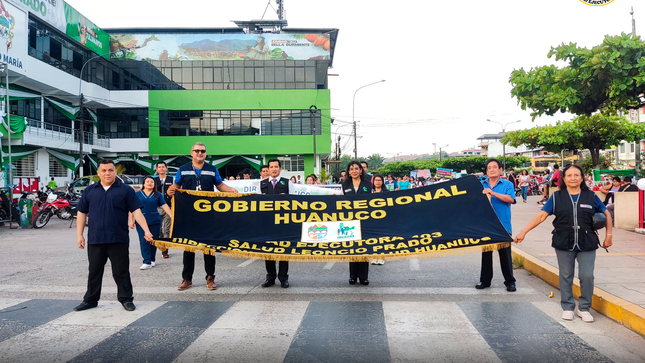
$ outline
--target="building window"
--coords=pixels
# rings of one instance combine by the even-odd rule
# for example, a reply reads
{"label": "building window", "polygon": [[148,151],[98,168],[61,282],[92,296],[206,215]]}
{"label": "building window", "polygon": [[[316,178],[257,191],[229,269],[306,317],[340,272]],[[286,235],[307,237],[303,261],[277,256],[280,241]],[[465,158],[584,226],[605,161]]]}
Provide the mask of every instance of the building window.
{"label": "building window", "polygon": [[98,134],[113,138],[149,138],[148,108],[113,108],[111,109],[97,109],[97,116],[99,120],[98,127]]}
{"label": "building window", "polygon": [[49,176],[52,177],[67,177],[68,175],[68,169],[51,155],[49,155]]}
{"label": "building window", "polygon": [[630,143],[631,153],[634,153],[635,151],[635,145],[634,143]]}
{"label": "building window", "polygon": [[625,153],[625,143],[622,143],[620,146],[620,153]]}
{"label": "building window", "polygon": [[278,157],[278,160],[280,160],[283,170],[291,172],[299,172],[304,171],[304,155],[288,155],[286,156]]}
{"label": "building window", "polygon": [[28,156],[13,163],[15,169],[13,173],[14,177],[31,177],[36,176],[35,171],[35,153]]}

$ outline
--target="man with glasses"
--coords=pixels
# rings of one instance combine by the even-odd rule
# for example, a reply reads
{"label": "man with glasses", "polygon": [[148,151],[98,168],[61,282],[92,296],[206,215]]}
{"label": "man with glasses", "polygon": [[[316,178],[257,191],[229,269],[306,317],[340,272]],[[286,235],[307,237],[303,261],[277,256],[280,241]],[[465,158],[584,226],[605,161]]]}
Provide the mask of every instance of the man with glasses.
{"label": "man with glasses", "polygon": [[[168,190],[168,195],[173,196],[176,189],[194,190],[203,191],[219,191],[224,192],[237,193],[237,190],[224,184],[216,167],[210,164],[205,162],[206,156],[206,148],[204,144],[198,142],[193,145],[191,152],[192,162],[182,165],[179,169],[175,178],[174,183]],[[195,253],[184,251],[183,260],[182,283],[179,285],[178,290],[185,290],[192,286],[192,277],[195,265]],[[207,289],[212,290],[216,290],[216,285],[214,281],[215,273],[215,265],[216,261],[215,256],[204,254],[204,263],[206,274]]]}

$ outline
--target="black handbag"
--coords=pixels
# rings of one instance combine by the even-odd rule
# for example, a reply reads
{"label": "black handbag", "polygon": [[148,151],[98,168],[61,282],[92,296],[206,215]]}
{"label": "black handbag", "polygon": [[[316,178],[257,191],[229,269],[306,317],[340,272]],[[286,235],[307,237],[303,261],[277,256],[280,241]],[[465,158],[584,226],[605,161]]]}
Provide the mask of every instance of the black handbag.
{"label": "black handbag", "polygon": [[594,230],[599,230],[606,227],[606,225],[607,219],[605,214],[600,212],[598,212],[593,215],[593,226]]}

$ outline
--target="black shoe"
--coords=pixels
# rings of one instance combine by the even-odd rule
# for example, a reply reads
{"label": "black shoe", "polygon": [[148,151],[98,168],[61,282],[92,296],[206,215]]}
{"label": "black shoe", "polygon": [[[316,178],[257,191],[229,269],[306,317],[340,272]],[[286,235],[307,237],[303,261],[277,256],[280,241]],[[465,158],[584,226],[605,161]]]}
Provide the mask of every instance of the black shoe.
{"label": "black shoe", "polygon": [[98,304],[92,304],[84,302],[73,308],[74,311],[81,311],[97,307]]}
{"label": "black shoe", "polygon": [[284,288],[289,288],[290,284],[289,284],[288,280],[284,280],[286,281],[281,281],[281,287]]}
{"label": "black shoe", "polygon": [[516,291],[516,287],[515,283],[512,283],[507,286],[507,291],[511,292],[515,292]]}
{"label": "black shoe", "polygon": [[349,284],[351,285],[355,285],[356,283],[356,279],[354,278],[350,278],[349,280]]}
{"label": "black shoe", "polygon": [[363,280],[362,278],[360,281],[360,283],[363,285],[369,285],[369,280],[367,279]]}
{"label": "black shoe", "polygon": [[267,288],[265,287],[270,287],[274,285],[275,285],[275,279],[269,279],[267,278],[261,286]]}
{"label": "black shoe", "polygon": [[132,301],[127,301],[122,303],[123,308],[127,311],[134,311],[136,307]]}
{"label": "black shoe", "polygon": [[474,287],[477,289],[484,289],[490,287],[490,284],[484,284],[481,282],[480,282]]}

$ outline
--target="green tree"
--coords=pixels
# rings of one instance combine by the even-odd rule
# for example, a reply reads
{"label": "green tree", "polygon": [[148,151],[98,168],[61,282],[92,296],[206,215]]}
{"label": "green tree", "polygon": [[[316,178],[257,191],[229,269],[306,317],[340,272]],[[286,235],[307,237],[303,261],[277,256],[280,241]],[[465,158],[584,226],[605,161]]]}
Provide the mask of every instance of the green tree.
{"label": "green tree", "polygon": [[[585,174],[590,174],[594,168],[593,163],[593,161],[590,155],[589,156],[585,155],[587,156],[582,157],[579,162],[578,164],[583,170]],[[600,161],[599,167],[602,169],[606,169],[610,167],[611,165],[611,161],[607,159],[602,153],[599,157],[599,163]]]}
{"label": "green tree", "polygon": [[573,150],[580,149],[586,149],[590,151],[593,167],[597,169],[600,165],[600,150],[608,148],[613,145],[617,145],[623,140],[631,142],[645,138],[645,125],[628,122],[624,117],[612,116],[598,113],[590,116],[579,116],[568,122],[559,122],[555,125],[545,126],[522,130],[507,132],[501,142],[515,147],[524,144],[532,148],[543,147],[547,151],[558,153],[565,149]]}
{"label": "green tree", "polygon": [[575,43],[565,44],[552,48],[548,54],[549,59],[555,56],[555,60],[568,62],[567,66],[560,68],[554,65],[533,68],[528,72],[522,69],[512,71],[510,82],[513,86],[511,93],[517,100],[523,110],[530,108],[533,119],[544,114],[553,116],[557,111],[589,116],[598,111],[614,115],[616,111],[640,107],[642,103],[640,96],[645,92],[645,44],[640,37],[624,33],[619,36],[606,36],[602,44],[590,49],[578,47]]}
{"label": "green tree", "polygon": [[365,160],[368,164],[369,171],[370,170],[376,170],[383,166],[385,164],[385,160],[384,157],[377,153],[371,155],[366,159]]}

